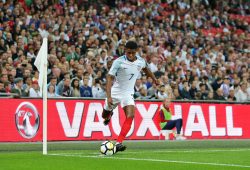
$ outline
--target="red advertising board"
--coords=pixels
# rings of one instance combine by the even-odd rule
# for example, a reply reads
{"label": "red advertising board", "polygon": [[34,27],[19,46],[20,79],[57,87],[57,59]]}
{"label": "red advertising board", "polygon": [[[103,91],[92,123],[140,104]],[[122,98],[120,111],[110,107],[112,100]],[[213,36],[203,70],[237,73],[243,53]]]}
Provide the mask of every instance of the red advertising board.
{"label": "red advertising board", "polygon": [[[124,111],[119,107],[115,109],[110,124],[104,127],[101,115],[103,107],[104,100],[76,100],[48,99],[48,141],[77,140],[95,140],[116,139],[121,129],[121,125],[125,119]],[[193,103],[172,103],[173,117],[178,118],[183,118],[183,128],[182,133],[189,139],[250,139],[250,125],[247,120],[250,120],[250,105],[234,104]],[[1,132],[0,137],[0,142],[15,141],[42,141],[42,99],[0,99],[0,128]],[[158,111],[162,102],[143,102],[137,101],[135,118],[128,135],[127,138],[133,140],[146,140],[159,139]]]}
{"label": "red advertising board", "polygon": [[229,138],[234,139],[250,139],[250,126],[249,122],[250,114],[250,105],[244,104],[224,104],[202,103],[174,103],[175,114],[182,115],[183,121],[183,131],[185,136],[190,139],[225,139]]}
{"label": "red advertising board", "polygon": [[[42,137],[42,101],[38,99],[29,100],[17,99],[7,99],[1,98],[0,101],[0,129],[1,133],[0,136],[0,140],[1,142],[12,141],[41,141]],[[40,121],[35,121],[38,120]]]}

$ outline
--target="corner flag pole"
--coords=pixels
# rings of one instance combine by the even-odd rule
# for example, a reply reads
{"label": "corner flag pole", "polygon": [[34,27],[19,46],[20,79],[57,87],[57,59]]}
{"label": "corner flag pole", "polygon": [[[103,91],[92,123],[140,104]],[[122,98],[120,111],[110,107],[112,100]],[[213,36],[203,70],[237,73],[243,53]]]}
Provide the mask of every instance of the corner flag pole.
{"label": "corner flag pole", "polygon": [[47,153],[47,54],[48,48],[47,37],[45,37],[44,39],[43,37],[43,42],[41,47],[39,51],[35,61],[34,64],[37,68],[39,72],[39,77],[38,82],[40,89],[39,95],[43,97],[43,154],[46,155]]}
{"label": "corner flag pole", "polygon": [[[44,82],[43,87],[43,155],[46,155],[47,153],[47,60],[44,64],[44,69],[43,84]],[[47,40],[46,43],[47,45]]]}

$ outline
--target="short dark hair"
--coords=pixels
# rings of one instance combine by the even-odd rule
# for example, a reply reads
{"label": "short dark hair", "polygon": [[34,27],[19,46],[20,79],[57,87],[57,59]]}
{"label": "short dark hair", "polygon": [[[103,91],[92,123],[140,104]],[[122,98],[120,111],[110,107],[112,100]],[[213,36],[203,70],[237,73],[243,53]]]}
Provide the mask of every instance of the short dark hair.
{"label": "short dark hair", "polygon": [[205,86],[207,84],[201,83],[200,82],[199,87]]}
{"label": "short dark hair", "polygon": [[223,80],[221,79],[223,78],[219,77],[215,80],[218,81]]}
{"label": "short dark hair", "polygon": [[137,43],[134,41],[128,41],[125,46],[125,48],[132,49],[137,49],[138,47]]}
{"label": "short dark hair", "polygon": [[50,80],[55,79],[57,79],[57,77],[53,75],[54,76],[51,76]]}

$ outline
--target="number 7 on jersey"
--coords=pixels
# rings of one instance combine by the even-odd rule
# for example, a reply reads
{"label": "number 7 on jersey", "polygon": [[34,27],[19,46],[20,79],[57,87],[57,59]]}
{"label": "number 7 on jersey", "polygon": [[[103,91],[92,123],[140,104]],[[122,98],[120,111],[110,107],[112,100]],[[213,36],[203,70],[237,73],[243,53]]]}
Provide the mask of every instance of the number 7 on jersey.
{"label": "number 7 on jersey", "polygon": [[131,77],[128,79],[131,80],[134,75],[135,74],[131,74]]}

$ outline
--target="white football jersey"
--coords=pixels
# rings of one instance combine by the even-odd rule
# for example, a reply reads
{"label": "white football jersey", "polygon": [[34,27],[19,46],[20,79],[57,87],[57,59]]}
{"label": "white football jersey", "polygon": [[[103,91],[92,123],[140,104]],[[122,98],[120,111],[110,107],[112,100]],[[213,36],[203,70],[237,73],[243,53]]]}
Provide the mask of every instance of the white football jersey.
{"label": "white football jersey", "polygon": [[136,56],[137,58],[138,59],[133,62],[132,62],[127,59],[126,55],[120,57],[114,61],[110,70],[109,69],[109,74],[115,76],[115,81],[111,89],[112,96],[113,95],[117,94],[120,95],[129,95],[134,94],[134,87],[136,80],[140,74],[140,71],[147,66],[147,64],[145,60],[139,56]]}

